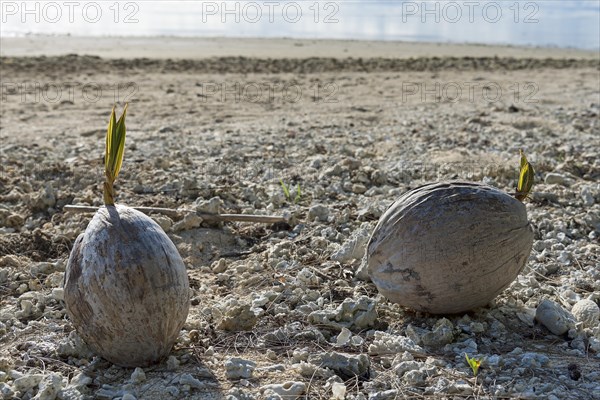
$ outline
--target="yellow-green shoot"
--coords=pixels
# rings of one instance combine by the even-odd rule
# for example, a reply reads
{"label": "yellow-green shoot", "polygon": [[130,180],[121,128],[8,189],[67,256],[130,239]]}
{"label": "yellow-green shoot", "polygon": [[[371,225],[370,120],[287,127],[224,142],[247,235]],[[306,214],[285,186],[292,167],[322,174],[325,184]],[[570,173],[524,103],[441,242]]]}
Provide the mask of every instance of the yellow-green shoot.
{"label": "yellow-green shoot", "polygon": [[527,198],[530,192],[534,182],[534,170],[532,165],[528,161],[523,151],[520,149],[520,169],[519,178],[515,195],[516,199],[522,202]]}
{"label": "yellow-green shoot", "polygon": [[481,364],[481,361],[474,358],[470,358],[465,352],[465,357],[468,365],[469,365],[472,370],[474,376],[476,377]]}
{"label": "yellow-green shoot", "polygon": [[125,139],[126,133],[125,120],[127,108],[127,103],[120,118],[116,121],[115,107],[113,107],[108,127],[106,139],[105,158],[104,157],[105,167],[104,198],[105,205],[114,205],[115,192],[114,189],[114,184],[121,168],[123,160]]}
{"label": "yellow-green shoot", "polygon": [[[282,188],[285,197],[287,201],[291,201],[291,193],[289,187],[284,183],[282,179],[280,179],[280,184]],[[293,200],[293,204],[295,204],[299,202],[301,198],[301,191],[300,184],[297,184],[296,190],[296,194]]]}

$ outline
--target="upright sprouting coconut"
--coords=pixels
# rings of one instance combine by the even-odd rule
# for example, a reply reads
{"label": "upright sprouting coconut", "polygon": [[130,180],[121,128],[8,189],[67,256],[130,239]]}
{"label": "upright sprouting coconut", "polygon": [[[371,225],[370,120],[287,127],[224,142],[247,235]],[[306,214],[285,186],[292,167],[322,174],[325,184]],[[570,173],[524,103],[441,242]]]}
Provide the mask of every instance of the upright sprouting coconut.
{"label": "upright sprouting coconut", "polygon": [[383,295],[391,301],[412,309],[437,314],[444,314],[464,312],[486,304],[501,292],[515,279],[526,263],[533,244],[533,231],[528,221],[526,209],[522,202],[530,191],[533,181],[533,168],[522,153],[520,178],[515,197],[495,188],[477,183],[460,181],[432,183],[411,190],[401,196],[385,213],[378,222],[367,247],[367,264],[369,276]]}
{"label": "upright sprouting coconut", "polygon": [[104,198],[105,206],[98,210],[83,234],[79,235],[71,252],[65,274],[64,295],[67,313],[77,332],[94,352],[117,365],[130,367],[150,365],[168,355],[187,317],[189,306],[189,284],[185,266],[175,246],[161,228],[149,217],[132,208],[114,203],[115,194],[113,186],[122,165],[126,130],[125,125],[126,108],[117,122],[114,107],[111,115],[106,140]]}

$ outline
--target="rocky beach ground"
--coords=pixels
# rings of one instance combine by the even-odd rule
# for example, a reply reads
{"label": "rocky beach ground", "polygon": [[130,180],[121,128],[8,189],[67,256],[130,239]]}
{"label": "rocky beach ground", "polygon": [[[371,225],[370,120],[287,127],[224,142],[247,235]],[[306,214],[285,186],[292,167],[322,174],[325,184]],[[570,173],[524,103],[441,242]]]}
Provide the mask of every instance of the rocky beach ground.
{"label": "rocky beach ground", "polygon": [[[600,83],[598,58],[477,57],[353,58],[226,57],[198,59],[104,58],[83,55],[16,57],[4,54],[0,61],[2,76],[0,211],[0,394],[6,399],[350,399],[453,398],[600,399],[600,244]],[[66,204],[101,206],[105,128],[113,103],[129,102],[125,163],[116,185],[119,204],[253,214],[286,215],[290,224],[207,223],[191,214],[180,218],[152,215],[177,247],[187,267],[191,286],[191,312],[170,357],[158,366],[134,369],[117,367],[90,353],[65,315],[61,289],[67,257],[76,237],[84,231],[92,215],[63,212]],[[534,192],[525,205],[536,236],[529,261],[515,282],[486,307],[457,315],[437,316],[414,312],[386,301],[359,271],[368,238],[382,212],[402,193],[426,182],[453,179],[477,180],[513,193],[518,175],[519,149],[523,149],[537,170]],[[475,377],[464,354],[481,361],[481,368]],[[286,198],[281,181],[291,190]]]}

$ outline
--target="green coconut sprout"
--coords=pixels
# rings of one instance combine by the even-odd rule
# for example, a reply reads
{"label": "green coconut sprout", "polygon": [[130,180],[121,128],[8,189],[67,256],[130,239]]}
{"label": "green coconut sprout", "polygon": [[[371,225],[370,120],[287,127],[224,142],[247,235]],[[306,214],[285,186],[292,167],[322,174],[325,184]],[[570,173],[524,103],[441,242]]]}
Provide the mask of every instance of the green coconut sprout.
{"label": "green coconut sprout", "polygon": [[110,119],[106,138],[105,159],[105,173],[104,192],[103,196],[105,205],[114,205],[115,192],[114,189],[114,184],[122,166],[126,133],[125,118],[128,104],[126,104],[122,114],[118,121],[116,120],[115,107],[113,107]]}
{"label": "green coconut sprout", "polygon": [[534,182],[534,170],[532,165],[528,161],[523,151],[520,149],[520,172],[515,197],[518,200],[522,202],[527,198],[530,192]]}
{"label": "green coconut sprout", "polygon": [[469,365],[472,370],[474,376],[477,376],[481,363],[481,360],[479,360],[474,357],[472,358],[468,356],[469,355],[465,353],[465,357],[468,365]]}

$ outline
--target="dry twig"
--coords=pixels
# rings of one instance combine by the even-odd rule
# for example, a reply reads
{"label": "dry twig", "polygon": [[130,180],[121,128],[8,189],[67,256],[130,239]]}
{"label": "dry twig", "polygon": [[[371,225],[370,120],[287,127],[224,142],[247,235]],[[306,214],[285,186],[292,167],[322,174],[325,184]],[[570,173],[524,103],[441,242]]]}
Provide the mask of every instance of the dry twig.
{"label": "dry twig", "polygon": [[[145,214],[156,213],[176,217],[181,216],[182,213],[195,213],[206,222],[223,222],[227,221],[246,222],[266,223],[289,222],[289,219],[283,216],[265,215],[239,214],[216,214],[197,212],[193,210],[149,207],[132,207],[135,209]],[[95,212],[99,209],[97,207],[73,205],[66,205],[63,209],[69,212],[82,213]]]}

